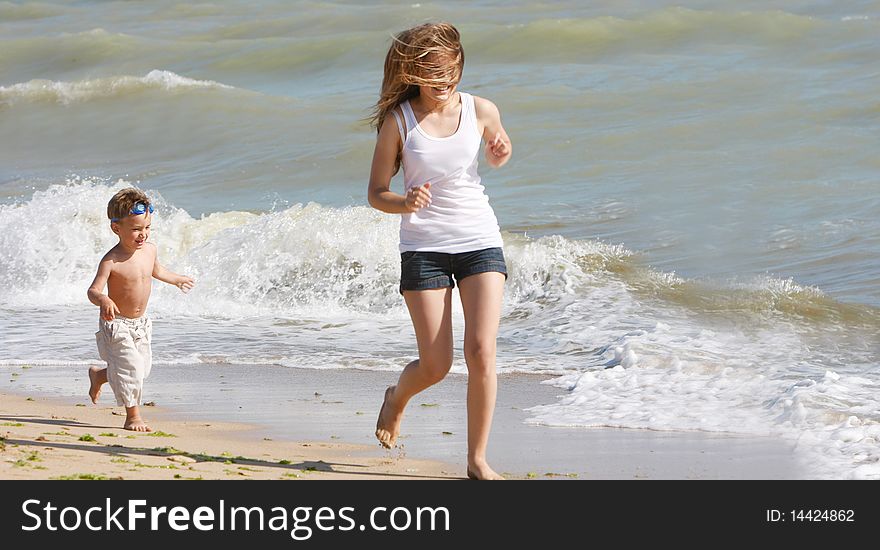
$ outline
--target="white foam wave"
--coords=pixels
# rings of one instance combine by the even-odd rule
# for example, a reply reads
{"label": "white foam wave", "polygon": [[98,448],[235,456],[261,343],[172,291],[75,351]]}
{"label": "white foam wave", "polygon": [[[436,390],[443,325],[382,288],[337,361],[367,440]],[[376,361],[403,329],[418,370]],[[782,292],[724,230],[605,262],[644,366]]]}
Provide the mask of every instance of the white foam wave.
{"label": "white foam wave", "polygon": [[0,367],[47,367],[88,366],[98,364],[98,361],[89,361],[85,360],[81,361],[68,361],[41,359],[28,360],[16,359],[10,359],[6,360],[0,360]]}
{"label": "white foam wave", "polygon": [[[808,325],[771,305],[825,299],[819,291],[788,280],[757,278],[718,290],[743,299],[717,298],[709,287],[691,288],[695,283],[673,275],[639,268],[626,248],[553,236],[536,239],[504,234],[509,276],[499,337],[498,371],[559,374],[560,401],[532,408],[530,423],[552,426],[601,426],[672,431],[695,430],[778,436],[796,441],[810,473],[817,477],[878,477],[876,336],[844,337],[840,326]],[[171,286],[156,284],[150,306],[158,338],[154,348],[157,364],[239,363],[307,368],[357,368],[394,371],[416,356],[411,324],[398,292],[397,219],[364,207],[330,208],[311,203],[264,213],[222,212],[195,219],[148,190],[158,205],[151,237],[165,266],[196,277],[197,287],[185,297]],[[0,317],[0,334],[16,332],[1,348],[0,365],[52,365],[59,351],[34,345],[28,337],[62,314],[68,323],[54,330],[71,365],[94,364],[94,343],[82,338],[83,326],[92,327],[94,310],[84,297],[100,256],[116,242],[107,225],[105,206],[109,196],[129,182],[74,178],[15,204],[0,205],[0,305],[16,322]],[[453,307],[455,339],[461,342],[461,311],[456,299]],[[735,307],[692,307],[692,302],[726,302]],[[452,372],[467,372],[459,350]]]}
{"label": "white foam wave", "polygon": [[858,374],[843,375],[830,371],[818,376],[811,374],[830,362],[791,325],[777,323],[761,328],[728,327],[722,330],[701,329],[681,319],[667,318],[653,329],[620,336],[602,351],[602,357],[608,360],[604,367],[569,373],[548,382],[565,391],[556,403],[532,407],[529,423],[550,426],[607,427],[669,431],[689,430],[780,437],[793,443],[807,476],[820,478],[880,478],[880,417],[877,407],[876,357],[854,365],[856,354],[849,355],[849,369]]}
{"label": "white foam wave", "polygon": [[129,76],[119,76],[68,82],[37,79],[8,86],[0,86],[0,103],[4,102],[10,104],[20,101],[38,102],[36,101],[55,102],[66,105],[73,103],[120,96],[147,90],[157,90],[170,91],[182,89],[233,89],[233,87],[210,80],[198,80],[182,76],[170,71],[160,70],[152,70],[143,77]]}

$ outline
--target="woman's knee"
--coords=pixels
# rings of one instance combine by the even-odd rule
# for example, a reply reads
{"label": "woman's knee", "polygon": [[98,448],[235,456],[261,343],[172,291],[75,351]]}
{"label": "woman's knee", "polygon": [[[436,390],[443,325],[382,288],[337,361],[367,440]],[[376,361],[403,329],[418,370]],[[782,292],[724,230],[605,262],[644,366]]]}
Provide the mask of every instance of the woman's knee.
{"label": "woman's knee", "polygon": [[464,352],[466,361],[469,369],[492,368],[494,373],[495,358],[496,356],[496,344],[494,340],[475,340],[474,342],[465,342]]}
{"label": "woman's knee", "polygon": [[443,380],[451,368],[452,362],[452,357],[447,358],[435,359],[420,359],[420,370],[427,381],[433,384]]}

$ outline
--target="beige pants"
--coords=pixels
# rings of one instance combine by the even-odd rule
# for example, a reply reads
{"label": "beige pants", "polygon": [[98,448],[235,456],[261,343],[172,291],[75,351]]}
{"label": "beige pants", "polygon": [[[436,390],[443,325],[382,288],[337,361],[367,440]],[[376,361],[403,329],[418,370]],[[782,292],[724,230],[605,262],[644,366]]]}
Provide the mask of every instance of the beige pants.
{"label": "beige pants", "polygon": [[101,359],[107,362],[107,380],[116,397],[118,405],[128,407],[140,405],[143,383],[151,371],[151,355],[152,321],[146,317],[134,319],[117,316],[113,321],[99,320],[99,329],[96,335],[97,346]]}

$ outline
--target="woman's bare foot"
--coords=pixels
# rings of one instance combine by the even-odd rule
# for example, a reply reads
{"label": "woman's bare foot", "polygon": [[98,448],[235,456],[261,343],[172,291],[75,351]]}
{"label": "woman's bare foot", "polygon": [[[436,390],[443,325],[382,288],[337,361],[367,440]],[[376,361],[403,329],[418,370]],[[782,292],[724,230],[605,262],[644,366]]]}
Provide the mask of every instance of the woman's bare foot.
{"label": "woman's bare foot", "polygon": [[101,392],[101,388],[104,382],[106,382],[106,368],[102,368],[95,366],[89,368],[88,372],[90,383],[90,387],[88,393],[93,404],[96,404]]}
{"label": "woman's bare foot", "polygon": [[482,466],[470,465],[467,468],[467,477],[472,480],[504,480],[505,478],[498,474],[490,467],[485,462]]}
{"label": "woman's bare foot", "polygon": [[399,429],[402,418],[402,410],[395,410],[391,403],[391,395],[392,397],[396,386],[389,386],[385,391],[383,403],[378,416],[375,434],[381,445],[388,449],[393,448],[399,435]]}

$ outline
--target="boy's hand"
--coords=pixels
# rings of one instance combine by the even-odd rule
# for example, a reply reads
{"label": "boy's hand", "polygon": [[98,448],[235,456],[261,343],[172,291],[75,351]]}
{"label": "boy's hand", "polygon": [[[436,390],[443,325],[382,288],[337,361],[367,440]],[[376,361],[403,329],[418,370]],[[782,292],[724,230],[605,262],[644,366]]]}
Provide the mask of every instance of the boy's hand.
{"label": "boy's hand", "polygon": [[182,292],[187,293],[192,289],[195,283],[194,279],[187,276],[180,276],[175,284]]}
{"label": "boy's hand", "polygon": [[431,203],[430,182],[428,182],[423,185],[411,187],[406,193],[404,205],[408,212],[412,213],[430,205]]}
{"label": "boy's hand", "polygon": [[101,318],[108,321],[112,321],[115,317],[120,311],[113,300],[108,297],[109,296],[104,296],[101,300]]}

